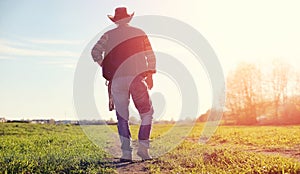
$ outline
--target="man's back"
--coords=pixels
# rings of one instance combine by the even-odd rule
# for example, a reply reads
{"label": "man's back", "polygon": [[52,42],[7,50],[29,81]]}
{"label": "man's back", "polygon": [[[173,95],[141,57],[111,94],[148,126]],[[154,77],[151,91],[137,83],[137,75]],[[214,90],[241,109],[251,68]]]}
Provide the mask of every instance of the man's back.
{"label": "man's back", "polygon": [[112,65],[118,72],[114,73],[115,77],[126,76],[135,76],[144,72],[148,70],[148,67],[146,59],[147,46],[144,43],[149,41],[145,33],[140,29],[126,25],[122,25],[105,33],[107,39],[106,48],[103,65],[105,66],[107,62]]}

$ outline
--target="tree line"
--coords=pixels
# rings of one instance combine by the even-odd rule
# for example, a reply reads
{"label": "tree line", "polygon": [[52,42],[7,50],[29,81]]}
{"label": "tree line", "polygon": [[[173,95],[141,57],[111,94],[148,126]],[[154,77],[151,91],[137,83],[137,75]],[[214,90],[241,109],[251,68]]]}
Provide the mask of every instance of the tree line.
{"label": "tree line", "polygon": [[[253,124],[300,124],[300,72],[294,69],[291,65],[279,60],[274,60],[272,63],[267,65],[251,63],[245,63],[245,62],[238,64],[236,68],[228,74],[226,81],[226,92],[225,90],[226,100],[222,119],[225,124],[254,125]],[[198,121],[204,121],[208,116],[211,110],[199,117]]]}

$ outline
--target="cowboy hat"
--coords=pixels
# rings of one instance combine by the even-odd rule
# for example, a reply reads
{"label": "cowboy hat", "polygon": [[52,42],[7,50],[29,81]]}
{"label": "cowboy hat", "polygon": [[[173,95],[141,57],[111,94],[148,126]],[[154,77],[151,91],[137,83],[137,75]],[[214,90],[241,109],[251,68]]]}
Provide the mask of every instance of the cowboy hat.
{"label": "cowboy hat", "polygon": [[132,14],[128,14],[127,11],[126,7],[119,7],[115,9],[115,14],[114,16],[110,15],[107,15],[110,20],[116,23],[121,22],[121,21],[127,23],[131,20],[134,14],[134,11]]}

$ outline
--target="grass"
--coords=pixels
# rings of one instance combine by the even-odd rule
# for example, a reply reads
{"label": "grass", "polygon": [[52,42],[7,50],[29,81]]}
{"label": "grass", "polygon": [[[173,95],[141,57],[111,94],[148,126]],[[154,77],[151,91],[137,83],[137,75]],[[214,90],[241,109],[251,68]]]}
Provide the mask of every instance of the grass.
{"label": "grass", "polygon": [[153,173],[300,173],[300,164],[295,159],[283,157],[279,155],[267,155],[260,153],[245,151],[242,149],[228,146],[222,147],[212,147],[208,145],[201,145],[188,142],[185,142],[171,152],[163,156],[156,162],[149,165],[149,170]]}
{"label": "grass", "polygon": [[107,154],[102,150],[89,141],[79,126],[66,126],[44,125],[22,124],[1,124],[2,135],[0,137],[1,144],[0,147],[1,150],[0,155],[1,156],[0,163],[0,172],[3,173],[98,173],[96,172],[105,173],[115,173],[115,169],[102,167],[101,160],[106,158]]}
{"label": "grass", "polygon": [[[214,135],[207,144],[201,144],[197,143],[203,128],[203,124],[197,124],[188,135],[181,132],[188,132],[192,128],[188,126],[180,126],[173,128],[173,125],[154,125],[153,132],[151,138],[161,140],[153,142],[153,146],[152,153],[160,154],[165,151],[169,152],[154,160],[145,162],[144,172],[151,173],[300,173],[300,126],[282,127],[245,127],[239,126],[233,127],[223,126],[219,127]],[[17,124],[0,124],[0,173],[117,173],[117,166],[113,164],[108,165],[109,161],[113,157],[100,147],[111,146],[111,142],[100,141],[95,144],[86,135],[80,126],[61,125]],[[102,126],[91,126],[86,128],[93,130],[96,136],[93,138],[103,137],[105,132]],[[135,141],[138,131],[138,126],[132,126],[132,136]],[[176,147],[173,142],[178,142],[178,140],[184,140]],[[116,126],[110,126],[111,131],[116,131]],[[130,168],[134,171],[134,163]]]}

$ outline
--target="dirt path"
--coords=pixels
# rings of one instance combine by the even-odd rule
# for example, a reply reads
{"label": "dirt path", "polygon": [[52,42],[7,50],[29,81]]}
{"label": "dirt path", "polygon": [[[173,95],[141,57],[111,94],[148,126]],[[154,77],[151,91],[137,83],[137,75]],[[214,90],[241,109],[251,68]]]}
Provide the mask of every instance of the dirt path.
{"label": "dirt path", "polygon": [[300,162],[300,148],[288,149],[259,149],[255,148],[257,149],[249,149],[246,151],[257,152],[255,153],[260,153],[268,155],[277,155],[289,158],[291,158],[295,159]]}
{"label": "dirt path", "polygon": [[119,162],[121,161],[117,158],[108,158],[104,160],[106,161],[104,162],[102,162],[102,167],[115,168],[119,174],[145,174],[149,173],[147,167],[145,167],[153,161],[147,161],[135,160],[132,162]]}
{"label": "dirt path", "polygon": [[[260,148],[256,146],[244,146],[241,150],[252,152],[261,153],[267,155],[277,155],[289,158],[291,158],[295,159],[300,162],[300,145],[297,146],[292,148],[282,149],[284,148],[270,149],[266,149]],[[198,143],[198,139],[192,138],[187,138],[186,140],[190,142],[197,143]],[[210,144],[211,146],[216,147],[220,147],[220,148],[224,147],[223,145],[215,144]]]}
{"label": "dirt path", "polygon": [[133,162],[117,166],[116,165],[117,169],[117,170],[119,174],[133,174],[131,173],[138,174],[145,174],[149,173],[147,167],[146,169],[147,162],[136,161],[134,162]]}
{"label": "dirt path", "polygon": [[111,155],[115,157],[115,158],[108,158],[104,161],[108,161],[105,163],[103,163],[103,167],[115,168],[119,174],[144,174],[149,173],[147,168],[146,167],[147,165],[151,163],[151,161],[141,161],[139,157],[136,154],[137,146],[137,142],[135,141],[132,142],[133,150],[133,162],[120,162],[119,158],[116,158],[121,156],[120,145],[112,145],[107,147],[106,149]]}

